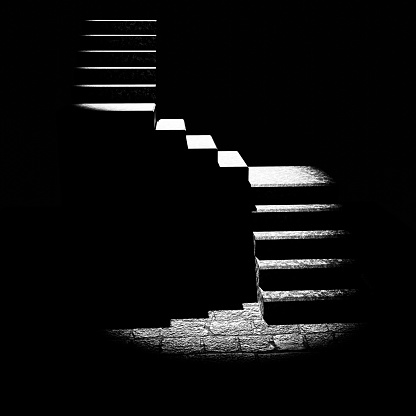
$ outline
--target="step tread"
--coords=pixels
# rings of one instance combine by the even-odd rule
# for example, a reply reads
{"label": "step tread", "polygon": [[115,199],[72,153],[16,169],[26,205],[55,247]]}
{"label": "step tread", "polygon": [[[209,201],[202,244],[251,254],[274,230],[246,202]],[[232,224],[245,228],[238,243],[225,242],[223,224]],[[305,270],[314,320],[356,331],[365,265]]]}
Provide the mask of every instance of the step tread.
{"label": "step tread", "polygon": [[300,187],[323,186],[333,185],[334,183],[332,178],[320,169],[310,166],[257,166],[255,167],[249,167],[249,181],[252,187]]}
{"label": "step tread", "polygon": [[247,168],[246,164],[241,156],[238,151],[219,151],[218,154],[218,163],[220,167],[228,167]]}
{"label": "step tread", "polygon": [[186,137],[188,149],[193,150],[197,150],[201,149],[206,150],[217,150],[217,148],[213,139],[212,136],[208,135],[186,135]]}
{"label": "step tread", "polygon": [[185,123],[183,119],[160,119],[159,121],[158,119],[156,126],[156,130],[166,130],[173,131],[171,130],[178,131],[184,131],[186,130]]}
{"label": "step tread", "polygon": [[257,259],[260,270],[276,270],[299,269],[316,269],[339,268],[355,264],[355,260],[351,259],[294,259],[272,260],[263,260]]}
{"label": "step tread", "polygon": [[78,104],[74,104],[75,107],[83,108],[85,109],[101,111],[116,111],[139,112],[154,112],[156,107],[156,103],[87,103],[82,103]]}
{"label": "step tread", "polygon": [[253,232],[255,240],[282,240],[305,239],[319,239],[340,238],[348,236],[349,232],[342,230],[311,230],[309,231],[257,231]]}
{"label": "step tread", "polygon": [[356,289],[324,289],[300,290],[278,291],[264,291],[260,289],[262,297],[264,303],[281,302],[308,302],[313,301],[336,300],[347,299],[352,298],[360,294],[360,290]]}
{"label": "step tread", "polygon": [[253,211],[253,213],[258,213],[281,212],[289,213],[296,212],[328,212],[337,211],[342,208],[342,204],[282,204],[280,205],[256,205],[256,211]]}

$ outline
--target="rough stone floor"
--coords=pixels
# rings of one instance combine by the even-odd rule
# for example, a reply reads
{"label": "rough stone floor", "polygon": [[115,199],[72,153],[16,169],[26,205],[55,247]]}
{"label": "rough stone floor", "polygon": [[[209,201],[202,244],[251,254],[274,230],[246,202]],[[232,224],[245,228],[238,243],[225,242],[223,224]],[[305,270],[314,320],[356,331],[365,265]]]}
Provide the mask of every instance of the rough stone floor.
{"label": "rough stone floor", "polygon": [[108,335],[115,340],[136,347],[138,352],[146,352],[163,357],[169,356],[181,359],[214,362],[263,362],[302,357],[329,350],[334,351],[339,347],[352,344],[360,339],[359,335],[365,331],[367,323],[333,323],[309,324],[269,325],[262,319],[258,303],[245,303],[242,310],[224,310],[210,311],[207,318],[197,319],[172,319],[170,327],[164,328],[143,328],[107,330]]}

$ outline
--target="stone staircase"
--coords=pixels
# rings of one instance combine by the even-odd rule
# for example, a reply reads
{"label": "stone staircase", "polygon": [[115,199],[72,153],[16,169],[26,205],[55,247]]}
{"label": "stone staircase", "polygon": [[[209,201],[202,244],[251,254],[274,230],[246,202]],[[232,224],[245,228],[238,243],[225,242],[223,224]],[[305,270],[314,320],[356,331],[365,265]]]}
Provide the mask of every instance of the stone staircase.
{"label": "stone staircase", "polygon": [[368,301],[368,288],[362,279],[354,237],[348,230],[348,221],[341,205],[337,203],[337,190],[335,182],[322,170],[309,166],[262,166],[249,168],[249,178],[252,189],[252,198],[256,208],[252,215],[252,222],[255,239],[256,271],[258,298],[264,319],[269,323],[277,324],[284,323],[349,322],[366,320]]}
{"label": "stone staircase", "polygon": [[[184,119],[157,118],[156,110],[156,20],[88,20],[83,22],[74,71],[73,110],[84,142],[98,139],[106,145],[101,157],[94,156],[95,170],[101,172],[101,179],[88,182],[84,174],[76,192],[89,202],[116,200],[128,207],[137,203],[132,199],[126,199],[126,187],[114,179],[115,172],[131,179],[129,189],[137,187],[136,178],[148,177],[149,171],[138,166],[149,156],[157,166],[155,174],[159,173],[167,183],[173,182],[178,189],[172,194],[165,194],[169,201],[182,199],[184,208],[197,200],[201,211],[188,218],[187,232],[193,239],[187,246],[188,258],[195,256],[195,272],[182,275],[179,284],[168,279],[157,286],[157,304],[150,299],[133,312],[141,316],[135,327],[156,325],[149,315],[149,308],[157,315],[157,307],[162,311],[163,319],[204,316],[212,309],[238,309],[245,302],[253,302],[256,290],[263,317],[267,323],[350,322],[361,321],[365,311],[367,291],[362,282],[354,248],[354,237],[348,232],[342,206],[337,203],[337,188],[333,180],[318,168],[307,166],[258,166],[248,167],[238,152],[219,150],[210,134],[187,134]],[[217,258],[203,253],[191,245],[202,244],[203,231],[208,242],[218,241]],[[150,200],[162,192],[147,180],[140,192]],[[140,293],[155,293],[154,281],[140,283]],[[112,162],[118,153],[125,153],[124,162]],[[160,246],[158,235],[154,241],[145,241],[148,246]],[[132,138],[133,131],[135,147],[125,142],[126,137]],[[163,219],[163,209],[156,211],[156,219]],[[221,264],[221,272],[211,265],[217,261]],[[114,145],[115,136],[122,145],[121,150]],[[248,240],[246,231],[252,215]],[[253,231],[255,244],[255,259],[253,255]],[[201,227],[192,235],[192,227]],[[205,270],[201,265],[204,261],[208,263]],[[159,180],[150,175],[150,182]],[[220,258],[226,251],[228,258]]]}

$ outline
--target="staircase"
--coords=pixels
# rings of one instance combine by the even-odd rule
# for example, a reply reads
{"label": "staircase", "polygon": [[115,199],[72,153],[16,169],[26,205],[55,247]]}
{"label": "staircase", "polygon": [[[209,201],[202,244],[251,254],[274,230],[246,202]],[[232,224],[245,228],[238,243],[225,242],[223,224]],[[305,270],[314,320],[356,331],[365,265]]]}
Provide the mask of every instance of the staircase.
{"label": "staircase", "polygon": [[252,189],[252,198],[256,208],[252,213],[252,223],[255,239],[256,271],[258,298],[264,319],[271,324],[293,323],[342,322],[349,322],[365,320],[368,300],[368,290],[361,276],[354,237],[348,230],[348,221],[341,205],[337,203],[337,191],[335,182],[324,172],[317,168],[308,166],[249,167],[249,179]]}
{"label": "staircase", "polygon": [[[80,155],[78,168],[85,172],[94,159],[93,169],[99,176],[88,173],[76,182],[72,193],[84,204],[102,204],[123,207],[128,211],[143,204],[143,200],[137,203],[137,192],[153,204],[153,218],[160,222],[154,226],[159,230],[164,226],[179,227],[169,234],[181,233],[180,245],[186,242],[187,263],[173,266],[176,274],[181,268],[196,269],[182,274],[179,283],[159,278],[168,268],[154,272],[153,267],[160,264],[161,248],[149,261],[144,273],[147,278],[130,291],[128,285],[122,285],[121,296],[132,296],[123,302],[137,303],[137,293],[150,297],[145,300],[141,297],[142,306],[129,311],[141,318],[132,322],[136,327],[161,325],[171,318],[207,316],[207,310],[241,308],[243,302],[254,302],[256,292],[264,319],[268,324],[322,322],[351,322],[362,319],[367,301],[367,291],[362,281],[354,247],[354,238],[348,231],[342,207],[337,201],[336,185],[330,177],[315,167],[305,166],[264,166],[248,167],[237,151],[219,151],[211,135],[188,134],[184,119],[157,118],[156,110],[156,20],[87,20],[82,23],[76,62],[72,100],[77,134],[87,150],[84,166]],[[146,247],[161,247],[161,236],[147,233]],[[180,212],[191,206],[198,206],[199,211],[184,216]],[[166,220],[166,210],[172,213],[171,220]],[[255,246],[255,258],[253,258],[253,231]],[[146,161],[151,158],[151,172]],[[172,224],[183,221],[181,227]],[[178,261],[172,255],[169,261]]]}

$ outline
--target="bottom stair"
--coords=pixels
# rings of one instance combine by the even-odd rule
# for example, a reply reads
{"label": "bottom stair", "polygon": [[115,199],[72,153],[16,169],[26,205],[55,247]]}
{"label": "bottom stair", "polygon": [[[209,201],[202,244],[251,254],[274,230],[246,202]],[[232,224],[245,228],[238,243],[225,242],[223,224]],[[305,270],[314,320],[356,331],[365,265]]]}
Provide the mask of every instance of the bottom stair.
{"label": "bottom stair", "polygon": [[264,319],[269,325],[276,324],[314,323],[327,322],[360,322],[368,319],[370,310],[368,306],[369,302],[368,293],[366,289],[341,289],[317,290],[264,291],[258,287],[258,298],[262,314]]}

